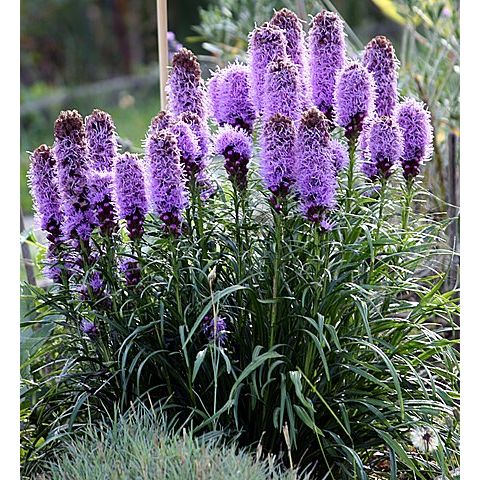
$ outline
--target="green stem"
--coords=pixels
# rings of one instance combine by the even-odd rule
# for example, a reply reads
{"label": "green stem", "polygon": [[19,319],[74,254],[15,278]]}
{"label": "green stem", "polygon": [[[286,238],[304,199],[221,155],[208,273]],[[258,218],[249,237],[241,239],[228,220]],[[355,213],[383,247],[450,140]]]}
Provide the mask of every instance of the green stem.
{"label": "green stem", "polygon": [[275,330],[277,321],[278,309],[278,303],[277,296],[279,292],[280,274],[280,265],[282,258],[282,223],[280,215],[274,211],[275,244],[274,273],[272,287],[272,301],[273,299],[271,314],[270,343],[270,349],[274,345],[276,334]]}
{"label": "green stem", "polygon": [[353,138],[349,143],[349,164],[347,174],[347,183],[345,205],[345,212],[346,214],[350,213],[350,209],[351,207],[354,188],[354,176],[355,158],[356,142]]}

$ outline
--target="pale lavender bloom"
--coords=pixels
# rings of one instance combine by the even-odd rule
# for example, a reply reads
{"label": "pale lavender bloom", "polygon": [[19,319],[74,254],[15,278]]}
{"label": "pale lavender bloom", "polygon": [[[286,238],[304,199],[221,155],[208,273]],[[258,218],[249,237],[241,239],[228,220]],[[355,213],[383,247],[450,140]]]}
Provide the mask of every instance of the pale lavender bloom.
{"label": "pale lavender bloom", "polygon": [[166,230],[174,235],[181,234],[182,216],[188,202],[188,195],[185,184],[185,180],[180,162],[180,153],[177,140],[173,134],[166,130],[162,130],[156,134],[149,136],[146,143],[146,173],[148,197],[152,209],[160,218],[164,222]]}
{"label": "pale lavender bloom", "polygon": [[229,179],[236,185],[239,190],[245,190],[247,184],[248,166],[249,161],[252,155],[252,140],[245,130],[239,128],[235,128],[229,125],[225,125],[219,129],[218,133],[215,139],[215,152],[219,155],[225,156],[225,167],[227,171]]}
{"label": "pale lavender bloom", "polygon": [[143,223],[148,210],[145,188],[145,184],[143,163],[136,154],[124,153],[116,158],[114,165],[114,196],[120,218],[126,220],[127,226],[127,230],[131,239],[140,238],[143,233]]}
{"label": "pale lavender bloom", "polygon": [[349,163],[349,156],[347,148],[343,143],[336,139],[332,139],[329,145],[332,150],[333,158],[335,166],[337,173],[347,167]]}
{"label": "pale lavender bloom", "polygon": [[399,63],[392,44],[385,36],[377,36],[370,41],[364,50],[363,59],[363,64],[373,76],[375,83],[375,111],[378,116],[391,116],[394,112],[398,97],[397,88],[398,73]]}
{"label": "pale lavender bloom", "polygon": [[117,154],[118,146],[116,128],[110,115],[103,111],[96,109],[91,114],[85,118],[85,128],[87,147],[89,158],[89,166],[95,170],[106,171],[112,171],[114,159]]}
{"label": "pale lavender bloom", "polygon": [[189,49],[183,48],[173,56],[171,70],[166,89],[169,101],[169,105],[174,115],[177,116],[184,112],[191,112],[196,114],[202,119],[206,117],[206,95],[204,83],[201,77],[201,68],[195,55]]}
{"label": "pale lavender bloom", "polygon": [[165,111],[160,111],[156,116],[152,118],[147,132],[147,137],[165,129],[168,129],[175,121],[171,114]]}
{"label": "pale lavender bloom", "polygon": [[55,140],[54,149],[54,155],[56,160],[58,175],[58,183],[62,208],[64,215],[64,220],[62,226],[63,233],[67,238],[78,239],[85,241],[89,239],[96,222],[94,213],[91,203],[88,181],[87,166],[87,149],[85,139],[85,132],[81,115],[76,110],[71,111],[62,111],[56,121],[54,131]]}
{"label": "pale lavender bloom", "polygon": [[285,115],[295,121],[299,120],[301,113],[301,94],[299,86],[299,80],[298,67],[287,59],[282,59],[271,62],[267,67],[265,78],[264,92],[265,96],[264,103],[264,118],[268,119],[275,114]]}
{"label": "pale lavender bloom", "polygon": [[424,104],[413,99],[409,98],[398,105],[395,116],[401,130],[404,147],[403,154],[401,160],[404,177],[407,179],[412,178],[419,174],[421,165],[426,161],[430,159],[433,153],[433,131],[430,113]]}
{"label": "pale lavender bloom", "polygon": [[88,320],[84,319],[82,319],[80,325],[81,331],[88,336],[91,340],[95,339],[98,335],[99,333],[98,329],[94,323]]}
{"label": "pale lavender bloom", "polygon": [[367,152],[368,156],[362,165],[362,170],[371,181],[381,178],[387,178],[392,174],[393,169],[400,160],[403,150],[403,143],[400,129],[396,121],[390,117],[383,116],[373,118],[370,123],[368,131],[368,147]]}
{"label": "pale lavender bloom", "polygon": [[276,114],[267,120],[263,126],[260,140],[261,144],[260,169],[263,185],[273,193],[270,201],[276,211],[282,211],[282,201],[288,194],[295,179],[295,170],[296,154],[295,150],[296,134],[296,130],[293,121],[289,118],[280,114]]}
{"label": "pale lavender bloom", "polygon": [[297,66],[299,77],[299,85],[301,110],[311,107],[311,91],[308,72],[308,65],[306,53],[305,37],[301,21],[295,13],[283,7],[281,10],[275,13],[269,23],[280,28],[284,33],[286,40],[286,52],[289,59]]}
{"label": "pale lavender bloom", "polygon": [[60,242],[61,236],[61,225],[63,216],[61,211],[58,187],[56,165],[52,150],[47,145],[40,145],[33,153],[30,157],[31,162],[28,175],[28,180],[37,221],[41,229],[47,232],[47,238],[50,242],[55,243]]}
{"label": "pale lavender bloom", "polygon": [[203,324],[202,329],[204,333],[210,341],[217,341],[220,346],[224,345],[227,339],[227,326],[226,321],[222,316],[215,317],[211,315],[206,315],[203,320]]}
{"label": "pale lavender bloom", "polygon": [[222,77],[224,70],[217,67],[216,71],[212,73],[212,75],[208,81],[207,85],[207,89],[210,111],[211,114],[216,121],[221,125],[224,121],[224,110],[223,99],[221,95],[221,91]]}
{"label": "pale lavender bloom", "polygon": [[346,60],[344,24],[340,17],[335,13],[324,10],[317,14],[312,21],[308,36],[310,55],[310,72],[312,88],[313,103],[331,120],[333,119],[335,83],[338,73],[343,69]]}
{"label": "pale lavender bloom", "polygon": [[178,120],[170,126],[169,131],[175,135],[180,152],[180,161],[185,173],[187,180],[190,179],[195,178],[197,173],[205,168],[205,163],[200,155],[200,150],[197,138],[189,125],[182,121]]}
{"label": "pale lavender bloom", "polygon": [[349,138],[354,138],[362,129],[364,120],[370,116],[374,109],[374,104],[375,96],[373,75],[363,66],[357,62],[352,62],[339,73],[337,78],[334,96],[334,100],[336,116],[336,123],[345,128],[345,135]]}
{"label": "pale lavender bloom", "polygon": [[254,107],[258,114],[263,113],[264,103],[265,88],[264,86],[266,73],[268,64],[272,61],[286,58],[286,48],[287,44],[285,36],[281,28],[265,23],[260,26],[255,28],[249,35],[249,62],[250,74],[251,96]]}
{"label": "pale lavender bloom", "polygon": [[330,123],[324,114],[314,107],[303,113],[299,126],[296,149],[297,157],[296,171],[297,181],[297,188],[300,198],[300,206],[302,214],[309,220],[319,224],[323,230],[330,230],[332,226],[327,217],[328,211],[336,206],[336,190],[337,184],[335,163],[332,149],[330,145],[330,137],[329,133]]}

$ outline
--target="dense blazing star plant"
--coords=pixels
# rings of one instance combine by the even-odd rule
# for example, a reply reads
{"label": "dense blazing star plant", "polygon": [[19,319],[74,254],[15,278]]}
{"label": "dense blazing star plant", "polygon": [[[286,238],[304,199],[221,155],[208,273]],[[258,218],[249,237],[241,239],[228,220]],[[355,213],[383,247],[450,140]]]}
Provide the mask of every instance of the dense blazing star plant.
{"label": "dense blazing star plant", "polygon": [[[53,149],[42,145],[32,153],[29,178],[39,226],[47,235],[47,246],[39,244],[39,262],[55,270],[47,287],[24,286],[25,294],[34,305],[26,323],[53,325],[50,338],[30,362],[36,378],[24,395],[24,404],[35,395],[35,402],[26,410],[23,448],[27,472],[50,454],[58,439],[89,421],[101,420],[139,399],[166,410],[176,419],[187,422],[196,434],[222,430],[247,446],[253,445],[299,466],[312,466],[319,478],[432,478],[441,474],[448,479],[458,463],[458,360],[453,341],[446,336],[458,311],[455,294],[443,286],[451,253],[442,236],[447,223],[420,208],[429,194],[422,184],[421,167],[432,156],[430,115],[420,101],[396,98],[397,61],[390,41],[378,36],[366,48],[362,61],[346,58],[342,19],[331,12],[319,12],[310,23],[307,48],[296,14],[283,9],[268,23],[255,28],[249,38],[249,65],[234,64],[215,72],[207,85],[201,77],[199,64],[192,52],[182,48],[173,58],[169,87],[170,109],[155,116],[147,128],[143,155],[121,152],[110,115],[96,110],[84,121],[77,111],[62,112],[55,124]],[[434,432],[435,448],[420,450],[411,437],[418,431]]]}

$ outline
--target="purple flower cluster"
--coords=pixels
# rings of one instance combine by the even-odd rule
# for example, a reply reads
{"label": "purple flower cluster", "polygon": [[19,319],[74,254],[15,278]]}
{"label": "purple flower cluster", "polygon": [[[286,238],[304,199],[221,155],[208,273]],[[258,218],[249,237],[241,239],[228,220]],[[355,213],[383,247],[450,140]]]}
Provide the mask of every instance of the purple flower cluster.
{"label": "purple flower cluster", "polygon": [[375,111],[378,116],[392,116],[394,112],[398,97],[397,88],[397,82],[399,62],[397,60],[393,46],[389,40],[383,36],[377,36],[368,43],[364,51],[363,58],[363,64],[373,76],[375,83]]}
{"label": "purple flower cluster", "polygon": [[165,111],[160,111],[156,116],[152,118],[147,132],[147,137],[157,133],[162,130],[167,129],[174,123],[174,119],[171,114]]}
{"label": "purple flower cluster", "polygon": [[225,156],[225,168],[227,171],[229,179],[234,183],[239,190],[245,190],[247,185],[248,165],[250,159],[252,155],[252,139],[243,129],[231,127],[230,124],[220,128],[215,140],[215,150],[217,154]]}
{"label": "purple flower cluster", "polygon": [[328,211],[336,205],[336,189],[337,185],[336,170],[333,152],[330,143],[330,137],[329,133],[330,123],[324,114],[314,107],[302,114],[298,132],[296,152],[297,156],[297,166],[296,170],[297,188],[300,198],[301,211],[307,219],[320,225],[323,230],[330,230],[332,226],[327,218]]}
{"label": "purple flower cluster", "polygon": [[191,112],[196,114],[203,119],[206,115],[206,98],[204,84],[201,75],[201,69],[197,59],[191,51],[183,47],[181,50],[174,54],[172,61],[172,66],[166,89],[168,94],[169,104],[173,114],[177,116],[184,112]]}
{"label": "purple flower cluster", "polygon": [[362,170],[369,179],[374,180],[380,178],[387,178],[392,174],[394,166],[399,162],[403,149],[403,145],[400,128],[397,123],[392,117],[383,116],[373,118],[369,125],[367,137],[367,158],[362,165]]}
{"label": "purple flower cluster", "polygon": [[181,233],[182,216],[188,202],[187,191],[185,185],[185,180],[180,162],[180,153],[176,137],[167,130],[162,130],[157,133],[149,136],[146,143],[146,172],[148,196],[151,208],[160,218],[164,223],[167,231],[175,236]]}
{"label": "purple flower cluster", "polygon": [[286,58],[286,52],[287,42],[283,31],[279,28],[266,22],[260,26],[255,28],[249,35],[249,68],[250,74],[251,96],[254,107],[259,114],[263,112],[265,97],[265,78],[267,71],[268,64],[273,61]]}
{"label": "purple flower cluster", "polygon": [[298,69],[296,65],[287,59],[280,59],[271,62],[268,66],[265,77],[264,94],[265,94],[264,107],[264,118],[267,119],[278,113],[286,116],[295,121],[299,120],[301,113],[301,95]]}
{"label": "purple flower cluster", "polygon": [[141,279],[141,271],[140,267],[138,263],[135,259],[127,257],[123,257],[119,262],[119,270],[124,276],[125,282],[128,287],[133,287],[139,284]]}
{"label": "purple flower cluster", "polygon": [[253,124],[255,120],[255,111],[250,98],[249,77],[249,70],[247,66],[239,63],[233,63],[222,69],[217,70],[209,81],[209,96],[214,117],[220,125],[229,124],[233,126],[242,128],[251,133],[253,129]]}
{"label": "purple flower cluster", "polygon": [[337,78],[334,95],[335,102],[336,120],[337,124],[345,128],[345,135],[350,139],[355,137],[362,129],[364,120],[372,114],[374,107],[375,94],[374,89],[374,82],[372,74],[363,66],[357,62],[352,62],[343,69],[339,74]]}
{"label": "purple flower cluster", "polygon": [[63,217],[61,211],[56,172],[56,165],[52,150],[47,145],[40,145],[33,153],[30,157],[31,162],[28,177],[29,184],[33,200],[33,205],[40,228],[47,232],[47,239],[53,244],[61,242],[61,225]]}
{"label": "purple flower cluster", "polygon": [[295,152],[296,138],[296,130],[293,121],[289,118],[280,114],[276,114],[268,119],[263,126],[261,137],[261,150],[260,167],[261,175],[264,185],[272,194],[270,201],[276,211],[281,211],[283,200],[289,192],[294,182],[295,176],[295,166],[296,156]]}
{"label": "purple flower cluster", "polygon": [[412,99],[408,99],[398,105],[395,116],[401,131],[403,142],[403,153],[401,160],[404,177],[407,179],[413,178],[420,173],[420,166],[431,157],[433,150],[432,144],[433,140],[433,131],[431,123],[430,113],[423,104]]}
{"label": "purple flower cluster", "polygon": [[347,167],[349,163],[349,159],[347,147],[343,143],[333,138],[330,142],[330,147],[332,151],[333,158],[336,172],[339,172]]}
{"label": "purple flower cluster", "polygon": [[94,212],[91,204],[88,179],[87,149],[85,139],[85,133],[82,116],[76,111],[77,110],[61,112],[55,123],[54,132],[55,139],[54,150],[58,174],[58,181],[61,203],[64,215],[64,221],[62,225],[63,234],[68,238],[79,239],[85,241],[89,239],[96,222]]}
{"label": "purple flower cluster", "polygon": [[227,325],[226,321],[223,317],[219,316],[215,318],[213,315],[206,315],[203,320],[202,329],[207,338],[211,341],[216,341],[220,346],[224,345],[227,339]]}
{"label": "purple flower cluster", "polygon": [[180,153],[180,161],[186,175],[187,179],[195,178],[195,176],[203,166],[201,161],[199,165],[197,160],[201,160],[199,147],[197,138],[189,125],[182,121],[176,121],[170,126],[169,131],[176,137],[178,146]]}
{"label": "purple flower cluster", "polygon": [[287,57],[298,67],[299,87],[301,110],[308,108],[311,104],[311,90],[309,85],[307,72],[308,68],[306,57],[306,53],[305,38],[301,22],[297,15],[293,12],[285,8],[283,8],[274,14],[269,23],[281,29],[285,35],[286,41],[286,49]]}
{"label": "purple flower cluster", "polygon": [[124,219],[127,224],[127,229],[131,239],[140,238],[143,233],[143,224],[148,207],[145,189],[144,171],[143,164],[136,155],[129,153],[124,153],[116,158],[114,165],[114,197],[118,210],[119,218]]}
{"label": "purple flower cluster", "polygon": [[343,69],[345,62],[345,41],[344,26],[342,21],[335,13],[324,10],[318,14],[313,18],[308,37],[310,52],[310,73],[311,77],[313,101],[317,108],[325,114],[331,120],[333,117],[335,84],[338,73]]}
{"label": "purple flower cluster", "polygon": [[86,319],[82,319],[80,323],[80,327],[81,331],[85,334],[92,340],[93,340],[98,336],[99,332],[97,326],[92,322]]}

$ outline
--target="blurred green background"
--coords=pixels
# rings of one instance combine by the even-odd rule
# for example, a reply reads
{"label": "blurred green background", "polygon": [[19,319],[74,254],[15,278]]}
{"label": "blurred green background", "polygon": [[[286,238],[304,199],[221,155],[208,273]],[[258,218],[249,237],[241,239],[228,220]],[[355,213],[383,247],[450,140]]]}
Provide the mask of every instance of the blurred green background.
{"label": "blurred green background", "polygon": [[[42,143],[51,144],[53,123],[60,110],[76,108],[85,116],[94,108],[104,109],[112,115],[122,141],[139,148],[149,122],[159,109],[157,62],[156,0],[21,0],[21,143],[20,147],[21,205],[26,216],[31,215],[31,203],[25,177],[28,166],[28,153]],[[274,8],[289,7],[306,21],[323,8],[338,11],[348,24],[349,55],[357,55],[370,38],[379,34],[387,35],[393,41],[402,64],[401,94],[412,95],[427,102],[433,114],[437,141],[435,157],[427,169],[426,179],[442,200],[457,201],[451,197],[448,137],[453,133],[458,136],[458,90],[459,62],[458,1],[418,0],[293,0],[289,1],[255,0],[176,0],[168,2],[168,27],[175,37],[168,42],[172,52],[181,44],[191,49],[199,56],[206,78],[209,69],[235,58],[244,59],[248,34],[254,24],[270,19]]]}

